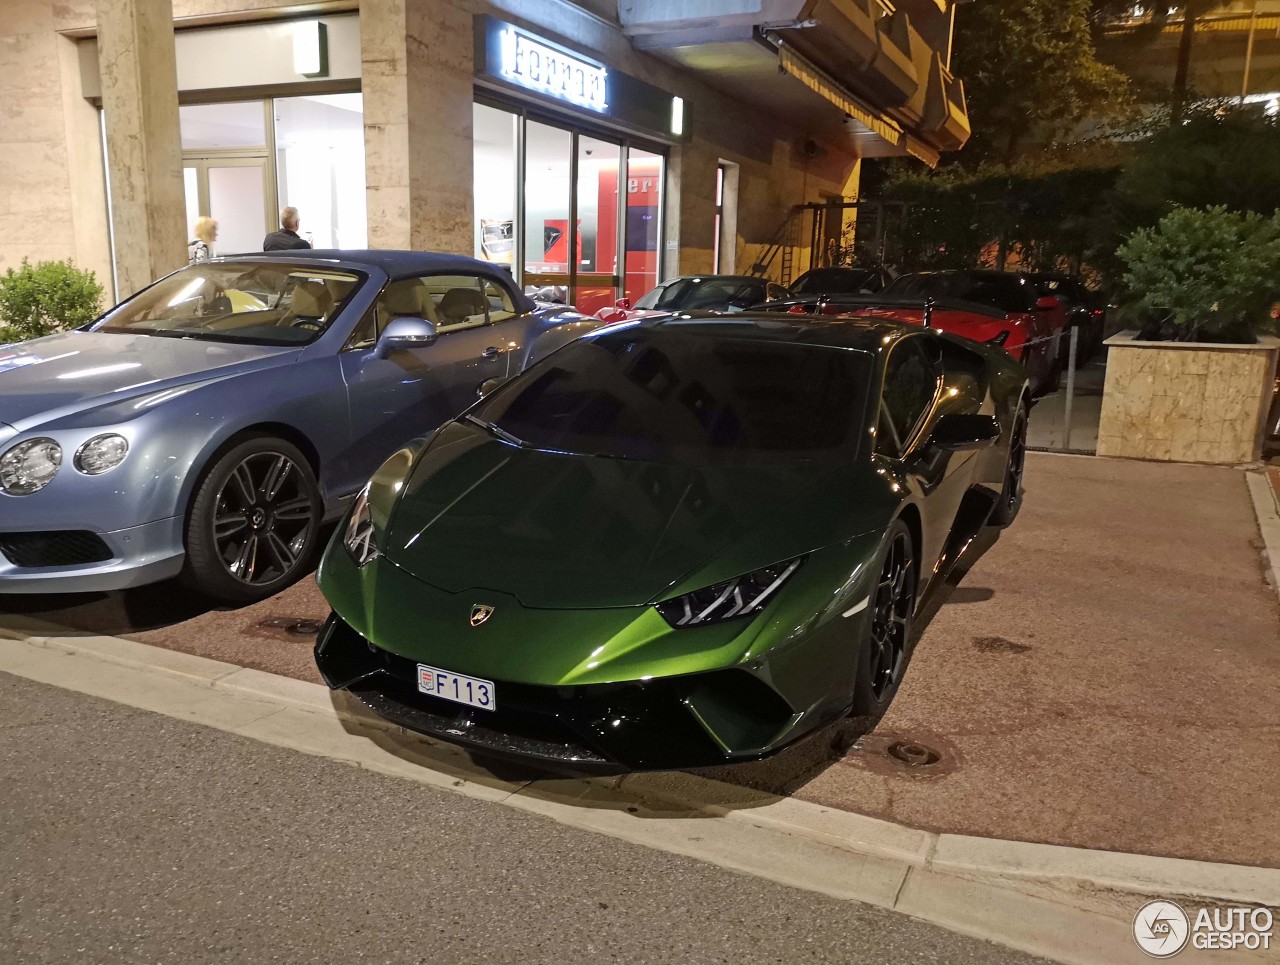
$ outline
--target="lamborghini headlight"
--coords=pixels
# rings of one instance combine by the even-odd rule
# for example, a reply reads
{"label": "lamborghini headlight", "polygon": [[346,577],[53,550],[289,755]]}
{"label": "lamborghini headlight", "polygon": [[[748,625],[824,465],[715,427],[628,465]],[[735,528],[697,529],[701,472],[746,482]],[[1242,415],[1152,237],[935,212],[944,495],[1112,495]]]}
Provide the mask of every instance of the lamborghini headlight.
{"label": "lamborghini headlight", "polygon": [[366,485],[358,494],[347,521],[343,540],[349,554],[358,567],[362,567],[378,557],[380,553],[376,543],[376,535],[369,504],[370,485]]}
{"label": "lamborghini headlight", "polygon": [[41,437],[22,442],[8,449],[0,458],[0,489],[9,494],[17,496],[32,494],[44,488],[54,477],[61,466],[63,453],[59,444],[52,439]]}
{"label": "lamborghini headlight", "polygon": [[798,558],[754,571],[738,578],[704,588],[657,604],[656,608],[673,628],[686,628],[711,624],[758,613],[800,566],[805,557]]}

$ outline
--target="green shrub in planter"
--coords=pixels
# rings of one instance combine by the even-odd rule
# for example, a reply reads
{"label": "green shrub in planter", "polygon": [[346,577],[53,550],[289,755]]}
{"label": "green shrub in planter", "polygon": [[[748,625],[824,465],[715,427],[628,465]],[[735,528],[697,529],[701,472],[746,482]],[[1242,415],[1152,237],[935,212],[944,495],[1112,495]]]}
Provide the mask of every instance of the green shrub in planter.
{"label": "green shrub in planter", "polygon": [[1137,230],[1117,251],[1128,267],[1123,280],[1151,321],[1140,337],[1190,341],[1253,342],[1259,328],[1270,323],[1268,310],[1280,287],[1280,213],[1267,219],[1255,213],[1233,212],[1223,207],[1175,209],[1152,228]]}
{"label": "green shrub in planter", "polygon": [[69,261],[47,261],[32,265],[25,257],[19,269],[9,268],[0,279],[0,344],[35,338],[82,325],[98,317],[103,290],[92,271],[78,269]]}

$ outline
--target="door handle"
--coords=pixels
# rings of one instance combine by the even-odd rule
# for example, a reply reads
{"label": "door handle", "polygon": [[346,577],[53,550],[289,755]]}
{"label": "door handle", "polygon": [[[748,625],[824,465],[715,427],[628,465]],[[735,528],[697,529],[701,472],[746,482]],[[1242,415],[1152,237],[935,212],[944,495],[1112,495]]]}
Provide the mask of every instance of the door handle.
{"label": "door handle", "polygon": [[503,350],[496,346],[490,346],[483,350],[481,354],[481,358],[487,360],[491,360],[496,358],[502,354]]}

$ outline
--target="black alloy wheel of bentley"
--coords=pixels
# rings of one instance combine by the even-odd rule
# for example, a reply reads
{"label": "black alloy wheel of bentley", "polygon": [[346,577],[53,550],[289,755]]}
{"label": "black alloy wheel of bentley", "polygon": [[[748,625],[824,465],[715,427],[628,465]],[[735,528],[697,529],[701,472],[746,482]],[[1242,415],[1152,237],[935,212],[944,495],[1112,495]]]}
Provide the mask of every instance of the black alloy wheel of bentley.
{"label": "black alloy wheel of bentley", "polygon": [[277,592],[307,571],[319,539],[322,505],[319,486],[310,462],[298,447],[283,439],[259,433],[245,434],[232,440],[208,465],[195,487],[185,528],[185,556],[181,579],[199,594],[232,603],[249,603]]}
{"label": "black alloy wheel of bentley", "polygon": [[310,544],[316,521],[307,483],[295,462],[283,453],[267,451],[249,454],[234,466],[218,494],[213,520],[214,540],[217,553],[232,578],[251,586],[263,586],[281,579],[293,570]]}
{"label": "black alloy wheel of bentley", "polygon": [[879,703],[890,696],[900,682],[905,668],[911,621],[914,609],[916,582],[911,536],[904,528],[893,533],[873,598],[870,637],[870,688],[872,697]]}

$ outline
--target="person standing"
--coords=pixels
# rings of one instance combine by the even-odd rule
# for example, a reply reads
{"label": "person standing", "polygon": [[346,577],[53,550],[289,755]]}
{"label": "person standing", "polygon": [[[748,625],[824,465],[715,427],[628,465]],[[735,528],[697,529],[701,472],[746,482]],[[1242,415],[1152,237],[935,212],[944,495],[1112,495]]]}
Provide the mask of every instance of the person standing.
{"label": "person standing", "polygon": [[188,245],[189,264],[197,264],[210,261],[213,256],[212,245],[217,239],[218,222],[207,215],[198,218],[193,227],[193,233],[196,237]]}
{"label": "person standing", "polygon": [[298,212],[295,207],[289,206],[282,209],[280,219],[281,229],[267,235],[264,240],[263,251],[275,251],[301,249],[311,249],[310,243],[299,236],[297,232],[300,222]]}

